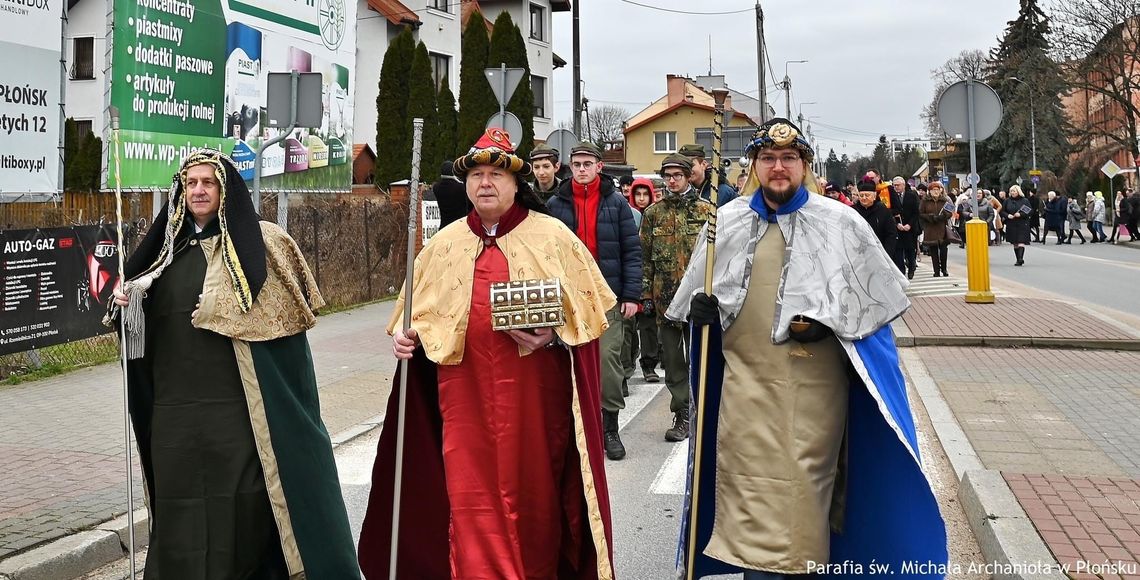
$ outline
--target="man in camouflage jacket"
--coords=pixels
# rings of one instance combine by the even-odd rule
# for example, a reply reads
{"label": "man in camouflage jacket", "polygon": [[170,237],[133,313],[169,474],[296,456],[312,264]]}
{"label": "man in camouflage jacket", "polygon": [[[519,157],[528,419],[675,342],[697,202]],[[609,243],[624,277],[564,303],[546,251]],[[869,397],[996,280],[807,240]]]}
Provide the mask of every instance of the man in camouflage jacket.
{"label": "man in camouflage jacket", "polygon": [[686,270],[693,249],[703,225],[716,211],[716,206],[700,197],[689,181],[693,165],[685,156],[674,154],[665,158],[659,171],[665,181],[666,192],[662,199],[645,210],[640,230],[643,257],[644,299],[656,313],[662,360],[666,383],[671,395],[670,409],[674,416],[673,426],[665,432],[665,440],[675,442],[687,439],[689,431],[689,400],[688,357],[689,335],[685,326],[667,320],[664,315]]}

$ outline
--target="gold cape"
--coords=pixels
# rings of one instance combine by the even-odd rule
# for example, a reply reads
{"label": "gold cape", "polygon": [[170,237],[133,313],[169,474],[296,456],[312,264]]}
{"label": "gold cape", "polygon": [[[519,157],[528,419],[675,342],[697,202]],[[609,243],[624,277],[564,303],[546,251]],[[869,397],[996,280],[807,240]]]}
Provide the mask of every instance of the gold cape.
{"label": "gold cape", "polygon": [[[616,304],[616,297],[610,289],[589,250],[562,222],[552,217],[532,211],[513,230],[497,239],[497,244],[507,259],[512,280],[557,278],[561,281],[566,324],[555,329],[557,336],[568,345],[580,345],[600,337],[608,326],[605,313]],[[484,247],[481,238],[471,231],[466,220],[457,220],[438,232],[422,250],[414,262],[411,327],[415,329],[429,359],[440,365],[458,365],[462,360],[472,292],[475,262]],[[388,334],[393,334],[402,324],[405,297],[402,289],[388,326]],[[520,355],[529,354],[520,345]]]}

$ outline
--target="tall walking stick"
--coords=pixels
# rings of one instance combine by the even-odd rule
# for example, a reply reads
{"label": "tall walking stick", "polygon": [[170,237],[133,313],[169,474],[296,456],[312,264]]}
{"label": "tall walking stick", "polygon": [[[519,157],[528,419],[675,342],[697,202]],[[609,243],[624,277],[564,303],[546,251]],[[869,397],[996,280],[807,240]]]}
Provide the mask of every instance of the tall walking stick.
{"label": "tall walking stick", "polygon": [[[129,393],[127,373],[126,320],[125,312],[120,312],[119,318],[120,332],[120,361],[122,368],[124,445],[125,451],[125,466],[127,477],[127,506],[128,552],[130,576],[131,580],[136,579],[136,565],[135,561],[136,543],[134,525],[134,497],[133,458],[129,409]],[[120,287],[125,294],[125,260],[123,224],[124,218],[122,208],[120,148],[120,132],[119,113],[117,107],[111,106],[111,125],[114,148],[114,170],[117,235],[118,279]]]}
{"label": "tall walking stick", "polygon": [[[697,400],[694,442],[693,470],[691,484],[691,496],[688,526],[688,544],[685,579],[693,580],[697,550],[697,521],[704,420],[708,370],[707,371],[710,327],[706,325],[701,328],[699,357],[700,371],[696,393]],[[718,189],[723,180],[721,172],[721,150],[724,127],[725,103],[728,93],[727,89],[714,89],[713,94],[715,104],[714,115],[714,137],[712,163],[715,181],[710,190],[710,202],[716,207],[718,195]],[[715,260],[715,249],[717,218],[715,210],[708,220],[706,238],[706,255],[704,293],[711,296],[713,292],[713,271]]]}
{"label": "tall walking stick", "polygon": [[[400,365],[399,401],[396,447],[389,571],[389,580],[397,580],[397,565],[403,465],[408,366],[410,359],[402,359]],[[416,117],[413,121],[413,143],[409,203],[409,218],[407,244],[406,278],[404,292],[404,311],[403,328],[405,332],[411,327],[412,287],[417,219],[420,157],[422,139],[423,119]]]}

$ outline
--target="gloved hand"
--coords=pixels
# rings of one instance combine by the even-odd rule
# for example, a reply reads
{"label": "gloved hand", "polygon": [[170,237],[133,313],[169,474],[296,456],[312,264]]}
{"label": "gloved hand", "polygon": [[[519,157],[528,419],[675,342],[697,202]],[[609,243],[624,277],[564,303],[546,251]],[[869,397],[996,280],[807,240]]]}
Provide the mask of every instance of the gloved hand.
{"label": "gloved hand", "polygon": [[652,299],[646,299],[642,301],[642,312],[645,314],[650,315],[654,313],[654,303]]}
{"label": "gloved hand", "polygon": [[720,323],[719,308],[719,301],[715,295],[710,296],[702,292],[697,294],[692,298],[690,308],[690,320],[692,324],[700,326],[718,324]]}
{"label": "gloved hand", "polygon": [[803,343],[811,343],[820,341],[834,334],[831,329],[825,325],[811,318],[800,316],[796,316],[791,323],[789,327],[789,337],[793,340]]}

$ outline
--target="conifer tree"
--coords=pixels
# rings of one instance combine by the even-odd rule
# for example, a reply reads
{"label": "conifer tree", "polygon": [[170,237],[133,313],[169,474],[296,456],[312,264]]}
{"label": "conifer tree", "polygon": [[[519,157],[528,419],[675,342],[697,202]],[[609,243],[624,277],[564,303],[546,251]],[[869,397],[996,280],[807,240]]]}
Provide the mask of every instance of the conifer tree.
{"label": "conifer tree", "polygon": [[407,134],[412,136],[412,123],[415,118],[423,118],[423,124],[420,155],[419,178],[421,183],[431,183],[437,180],[442,159],[437,144],[439,138],[436,105],[436,96],[433,82],[431,61],[425,44],[421,41],[416,47],[410,72],[407,120]]}
{"label": "conifer tree", "polygon": [[1020,176],[1027,180],[1032,164],[1033,143],[1031,125],[1035,125],[1037,168],[1060,174],[1064,171],[1069,151],[1068,140],[1069,127],[1061,101],[1061,94],[1067,89],[1060,68],[1050,56],[1050,24],[1036,0],[1020,0],[1020,9],[1017,18],[1009,22],[998,46],[991,51],[987,64],[986,81],[1001,97],[1004,110],[1003,120],[996,133],[988,139],[979,143],[979,171],[983,181],[1004,189],[1009,187]]}
{"label": "conifer tree", "polygon": [[472,12],[462,35],[459,108],[457,119],[456,155],[464,155],[484,132],[487,120],[498,110],[497,103],[491,88],[484,74],[484,70],[487,66],[489,45],[484,19],[479,12]]}
{"label": "conifer tree", "polygon": [[520,156],[528,157],[534,143],[533,115],[534,111],[534,96],[531,87],[530,71],[525,45],[519,28],[514,23],[509,13],[504,11],[496,19],[492,34],[487,67],[494,68],[504,64],[509,68],[521,68],[525,71],[505,109],[518,118],[523,128],[522,135],[511,135],[512,140],[519,144],[515,150]]}
{"label": "conifer tree", "polygon": [[377,109],[375,182],[383,188],[396,181],[410,178],[411,162],[411,137],[408,110],[411,68],[415,50],[415,46],[410,27],[406,28],[391,42],[384,56],[376,102]]}
{"label": "conifer tree", "polygon": [[449,85],[449,76],[445,73],[437,97],[437,114],[439,131],[437,145],[441,162],[450,159],[454,159],[457,145],[457,115],[455,99]]}

